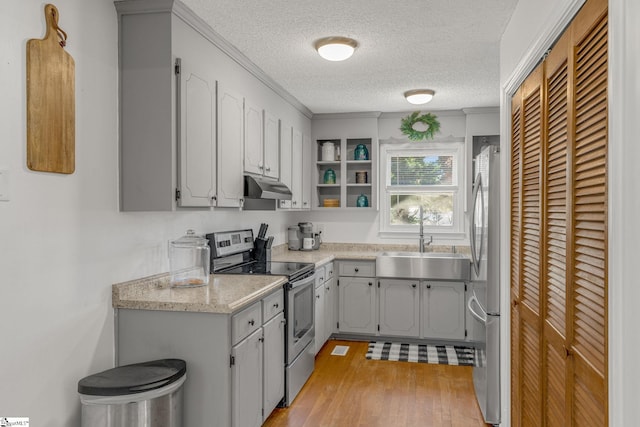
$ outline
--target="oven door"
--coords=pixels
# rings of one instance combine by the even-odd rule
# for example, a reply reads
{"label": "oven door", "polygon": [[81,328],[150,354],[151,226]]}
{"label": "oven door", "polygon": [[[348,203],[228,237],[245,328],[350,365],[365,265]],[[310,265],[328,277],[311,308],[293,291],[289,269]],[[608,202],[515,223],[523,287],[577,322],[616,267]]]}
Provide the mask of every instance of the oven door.
{"label": "oven door", "polygon": [[286,309],[287,323],[287,364],[291,364],[295,358],[309,343],[313,341],[315,332],[314,325],[314,292],[315,274],[306,278],[292,282],[287,285],[287,305]]}

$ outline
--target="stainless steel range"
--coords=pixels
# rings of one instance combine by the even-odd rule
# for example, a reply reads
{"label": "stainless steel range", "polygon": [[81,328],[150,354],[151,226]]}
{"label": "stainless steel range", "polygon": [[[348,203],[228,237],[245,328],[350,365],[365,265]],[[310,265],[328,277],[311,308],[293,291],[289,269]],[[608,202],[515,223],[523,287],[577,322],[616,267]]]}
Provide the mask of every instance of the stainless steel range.
{"label": "stainless steel range", "polygon": [[283,262],[270,261],[270,254],[272,238],[265,239],[267,226],[263,223],[257,238],[253,238],[253,231],[249,229],[211,233],[206,236],[211,247],[211,271],[226,274],[253,274],[286,276],[289,282],[284,286],[285,294],[285,317],[287,324],[287,333],[285,339],[285,395],[282,403],[286,406],[290,405],[313,371],[315,358],[314,345],[315,330],[314,325],[314,301],[315,265],[311,263]]}

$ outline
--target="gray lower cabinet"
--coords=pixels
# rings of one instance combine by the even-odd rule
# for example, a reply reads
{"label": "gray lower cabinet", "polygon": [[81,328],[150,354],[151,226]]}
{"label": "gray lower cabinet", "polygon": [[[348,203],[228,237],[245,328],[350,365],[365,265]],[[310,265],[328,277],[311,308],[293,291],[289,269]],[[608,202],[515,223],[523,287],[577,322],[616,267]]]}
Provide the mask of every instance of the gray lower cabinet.
{"label": "gray lower cabinet", "polygon": [[259,427],[263,420],[262,407],[263,399],[263,392],[262,387],[256,386],[262,382],[263,372],[263,331],[261,327],[232,348],[232,356],[234,360],[231,373],[232,379],[232,426],[237,427]]}
{"label": "gray lower cabinet", "polygon": [[379,298],[380,302],[379,317],[379,329],[380,335],[400,336],[411,337],[418,337],[420,333],[420,288],[418,280],[395,279],[382,279],[378,281],[379,287]]}
{"label": "gray lower cabinet", "polygon": [[335,307],[336,303],[335,294],[336,280],[334,274],[334,263],[332,262],[316,269],[315,300],[315,353],[317,354],[335,330],[336,321],[335,314]]}
{"label": "gray lower cabinet", "polygon": [[421,335],[425,338],[460,340],[464,340],[466,335],[465,330],[465,314],[466,310],[465,299],[465,284],[462,282],[452,282],[426,281],[421,283],[422,289],[422,320],[421,324],[422,330]]}
{"label": "gray lower cabinet", "polygon": [[347,277],[340,277],[338,289],[339,289],[339,315],[338,328],[340,333],[376,334],[377,322],[376,287],[374,286],[375,278]]}
{"label": "gray lower cabinet", "polygon": [[260,426],[284,396],[284,343],[285,335],[283,290],[281,288],[239,312],[230,314],[122,309],[117,310],[116,327],[118,366],[163,358],[179,358],[187,361],[187,380],[184,387],[184,425],[191,427],[229,427]]}

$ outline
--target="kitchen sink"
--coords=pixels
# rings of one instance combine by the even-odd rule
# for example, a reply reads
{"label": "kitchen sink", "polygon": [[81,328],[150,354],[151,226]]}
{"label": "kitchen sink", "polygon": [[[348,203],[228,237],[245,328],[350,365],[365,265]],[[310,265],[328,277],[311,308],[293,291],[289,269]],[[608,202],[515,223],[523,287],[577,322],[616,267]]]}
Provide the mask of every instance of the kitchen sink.
{"label": "kitchen sink", "polygon": [[376,276],[382,277],[441,280],[461,280],[468,281],[470,278],[470,259],[466,256],[462,254],[452,253],[435,253],[405,252],[385,251],[377,255],[376,260]]}

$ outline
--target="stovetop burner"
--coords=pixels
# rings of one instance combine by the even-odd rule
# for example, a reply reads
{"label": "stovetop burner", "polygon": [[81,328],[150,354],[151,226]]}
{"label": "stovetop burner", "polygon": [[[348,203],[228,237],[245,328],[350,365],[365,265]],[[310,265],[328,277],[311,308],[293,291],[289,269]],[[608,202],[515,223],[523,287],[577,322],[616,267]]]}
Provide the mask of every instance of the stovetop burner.
{"label": "stovetop burner", "polygon": [[270,261],[272,262],[263,262],[253,261],[241,265],[233,266],[219,270],[218,272],[224,274],[247,274],[270,275],[278,275],[287,276],[291,280],[296,280],[307,276],[313,273],[314,269],[314,264],[310,263],[286,262]]}

